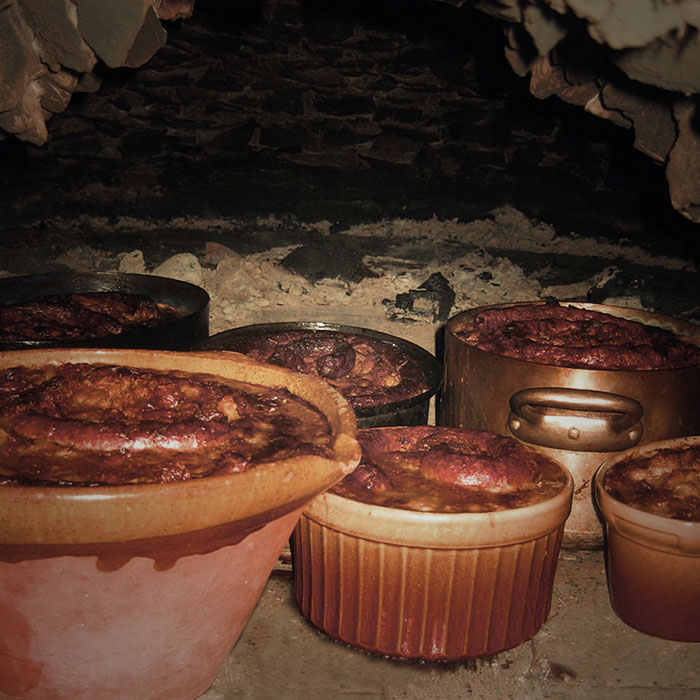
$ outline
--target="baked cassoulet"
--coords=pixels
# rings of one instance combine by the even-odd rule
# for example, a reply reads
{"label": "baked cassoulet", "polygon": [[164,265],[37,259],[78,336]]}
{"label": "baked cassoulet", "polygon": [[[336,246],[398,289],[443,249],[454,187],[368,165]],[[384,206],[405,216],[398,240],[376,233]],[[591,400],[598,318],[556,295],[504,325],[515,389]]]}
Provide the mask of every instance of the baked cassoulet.
{"label": "baked cassoulet", "polygon": [[145,295],[116,292],[86,292],[43,296],[22,302],[0,305],[0,341],[33,341],[86,339],[117,335],[141,327],[151,327],[171,321],[178,317],[178,311],[171,306],[153,300]]}
{"label": "baked cassoulet", "polygon": [[33,368],[15,367],[0,371],[0,484],[111,485],[170,482],[243,471],[260,464],[301,455],[331,456],[331,430],[325,417],[315,407],[283,388],[267,387],[206,374],[151,370],[104,364],[70,363]]}
{"label": "baked cassoulet", "polygon": [[358,440],[362,449],[362,459],[358,468],[332,489],[331,493],[365,503],[409,510],[449,513],[497,511],[524,507],[552,498],[564,488],[567,482],[567,473],[554,461],[511,438],[484,431],[432,426],[385,427],[358,430]]}
{"label": "baked cassoulet", "polygon": [[649,455],[641,455],[627,458],[615,464],[604,474],[603,485],[605,491],[615,499],[634,508],[665,517],[696,522],[700,522],[700,445],[659,449]]}
{"label": "baked cassoulet", "polygon": [[545,364],[573,368],[616,370],[640,370],[675,369],[700,365],[700,346],[662,328],[596,311],[573,306],[553,304],[523,304],[506,307],[485,309],[476,313],[471,326],[458,331],[456,335],[464,342],[490,353]]}
{"label": "baked cassoulet", "polygon": [[322,330],[286,330],[266,333],[256,333],[239,337],[228,349],[243,353],[257,360],[322,378],[346,398],[353,408],[377,407],[421,395],[429,389],[428,381],[422,368],[415,358],[390,343],[357,334]]}

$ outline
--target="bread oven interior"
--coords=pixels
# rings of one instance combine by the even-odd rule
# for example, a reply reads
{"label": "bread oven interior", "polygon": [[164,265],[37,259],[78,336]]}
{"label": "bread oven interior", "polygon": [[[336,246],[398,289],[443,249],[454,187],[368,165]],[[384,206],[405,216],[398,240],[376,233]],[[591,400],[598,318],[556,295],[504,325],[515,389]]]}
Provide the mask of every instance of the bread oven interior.
{"label": "bread oven interior", "polygon": [[[110,271],[155,274],[195,283],[211,294],[210,332],[261,322],[320,321],[366,327],[410,340],[433,352],[446,319],[464,309],[498,303],[553,298],[616,304],[700,323],[700,285],[697,274],[700,215],[700,47],[698,10],[694,2],[542,0],[408,0],[306,0],[129,0],[0,0],[0,275]],[[300,619],[291,601],[289,571],[277,571],[244,636],[206,698],[289,696],[311,698],[348,694],[387,698],[487,696],[496,686],[503,697],[558,697],[567,690],[584,697],[605,693],[622,698],[642,687],[639,697],[685,697],[698,690],[698,645],[661,642],[626,628],[609,609],[602,551],[571,550],[562,554],[551,618],[536,640],[490,659],[438,668],[372,660],[323,638]]]}

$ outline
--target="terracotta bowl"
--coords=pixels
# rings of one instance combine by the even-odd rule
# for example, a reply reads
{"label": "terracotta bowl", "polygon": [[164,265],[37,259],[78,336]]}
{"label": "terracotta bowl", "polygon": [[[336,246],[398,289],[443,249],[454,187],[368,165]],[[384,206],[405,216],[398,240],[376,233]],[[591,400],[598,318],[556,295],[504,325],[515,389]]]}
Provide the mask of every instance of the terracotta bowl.
{"label": "terracotta bowl", "polygon": [[513,647],[534,636],[548,617],[562,533],[571,506],[573,481],[568,471],[565,487],[551,499],[519,509],[479,513],[444,513],[420,512],[363,503],[331,493],[321,494],[303,513],[292,538],[295,598],[303,616],[331,638],[376,655],[428,661],[454,661],[494,654]]}
{"label": "terracotta bowl", "polygon": [[604,475],[621,460],[634,455],[647,455],[666,447],[676,448],[700,443],[700,436],[661,441],[625,451],[603,463],[595,475],[595,497],[605,521],[607,560],[607,572],[611,604],[617,615],[629,626],[651,635],[677,641],[700,642],[700,522],[683,521],[649,513],[627,505],[612,497],[603,487]]}
{"label": "terracotta bowl", "polygon": [[254,608],[279,553],[307,503],[354,468],[359,460],[354,414],[343,398],[322,382],[237,356],[140,350],[41,350],[2,353],[0,366],[40,366],[50,362],[98,362],[148,368],[204,372],[265,385],[284,386],[320,409],[328,418],[333,433],[333,458],[298,457],[254,468],[246,472],[175,483],[106,487],[0,486],[0,697],[27,700],[144,700],[148,699],[191,700],[204,692],[212,682]]}

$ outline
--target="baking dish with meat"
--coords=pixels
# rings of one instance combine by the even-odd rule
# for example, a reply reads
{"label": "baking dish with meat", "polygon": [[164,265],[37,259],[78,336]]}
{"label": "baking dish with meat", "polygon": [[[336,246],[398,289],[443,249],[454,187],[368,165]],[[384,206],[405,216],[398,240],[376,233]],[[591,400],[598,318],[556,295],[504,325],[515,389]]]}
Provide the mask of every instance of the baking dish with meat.
{"label": "baking dish with meat", "polygon": [[31,700],[149,699],[192,700],[207,689],[244,626],[305,504],[356,467],[360,456],[354,414],[347,402],[324,382],[240,356],[196,352],[102,349],[34,349],[1,353],[0,360],[2,416],[0,420],[0,600],[4,624],[0,625],[0,694]]}
{"label": "baking dish with meat", "polygon": [[209,336],[209,295],[204,289],[184,281],[152,275],[109,272],[90,273],[52,273],[16,276],[0,279],[0,351],[47,347],[121,347],[125,348],[188,349],[198,341]]}
{"label": "baking dish with meat", "polygon": [[453,661],[490,655],[514,647],[535,635],[548,616],[563,526],[571,507],[573,484],[571,475],[554,461],[511,438],[488,432],[431,426],[402,426],[359,429],[358,439],[363,449],[359,468],[308,505],[295,529],[292,543],[295,598],[303,616],[331,638],[375,655],[427,661]]}
{"label": "baking dish with meat", "polygon": [[440,362],[425,349],[404,339],[374,330],[332,323],[298,321],[250,325],[223,331],[201,342],[198,347],[210,350],[226,350],[240,352],[261,361],[285,367],[324,379],[343,395],[353,407],[360,427],[374,427],[386,425],[413,425],[427,422],[431,399],[439,388],[442,372]]}
{"label": "baking dish with meat", "polygon": [[[591,498],[592,475],[605,458],[638,444],[700,432],[700,413],[695,409],[700,398],[700,330],[696,325],[658,314],[614,306],[574,302],[551,305],[544,301],[497,305],[466,310],[453,316],[446,325],[441,423],[449,425],[488,430],[515,437],[548,454],[571,471],[575,481],[574,503],[564,536],[565,546],[601,547],[603,532]],[[504,314],[513,313],[516,319],[508,328],[512,341],[508,349],[494,336],[481,343],[473,336],[477,319],[485,318],[487,327]],[[570,308],[584,317],[586,332],[600,345],[608,345],[607,359],[585,343],[569,352],[567,343],[579,346],[583,331],[560,314]],[[526,349],[528,337],[544,327],[555,350]],[[631,345],[620,346],[620,322],[629,322],[634,326]],[[641,350],[636,347],[648,328],[654,342]],[[672,348],[670,365],[664,366],[664,346],[670,341]],[[532,319],[531,308],[536,310],[535,324],[520,323],[521,318]],[[547,314],[554,308],[557,315],[552,321]]]}
{"label": "baking dish with meat", "polygon": [[633,628],[652,635],[677,641],[700,642],[700,435],[651,443],[625,451],[607,460],[595,474],[595,496],[605,522],[608,584],[612,607],[622,620]]}

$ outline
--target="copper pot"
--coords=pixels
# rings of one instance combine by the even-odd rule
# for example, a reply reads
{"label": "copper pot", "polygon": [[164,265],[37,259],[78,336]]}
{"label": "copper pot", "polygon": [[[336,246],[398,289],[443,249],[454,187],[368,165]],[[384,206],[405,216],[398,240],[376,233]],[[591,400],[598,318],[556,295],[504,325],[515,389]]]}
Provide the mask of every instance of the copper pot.
{"label": "copper pot", "polygon": [[[572,511],[564,532],[563,546],[600,547],[603,541],[603,530],[591,499],[591,481],[596,468],[608,457],[639,444],[700,433],[700,413],[696,410],[700,397],[700,366],[669,370],[600,370],[567,368],[516,359],[483,351],[460,340],[456,334],[472,325],[475,315],[486,308],[505,308],[518,304],[501,304],[467,310],[452,317],[446,325],[443,388],[440,415],[441,424],[487,430],[515,437],[549,455],[572,472],[575,487]],[[586,303],[572,303],[571,305],[665,328],[700,345],[700,327],[665,316],[627,308]]]}

